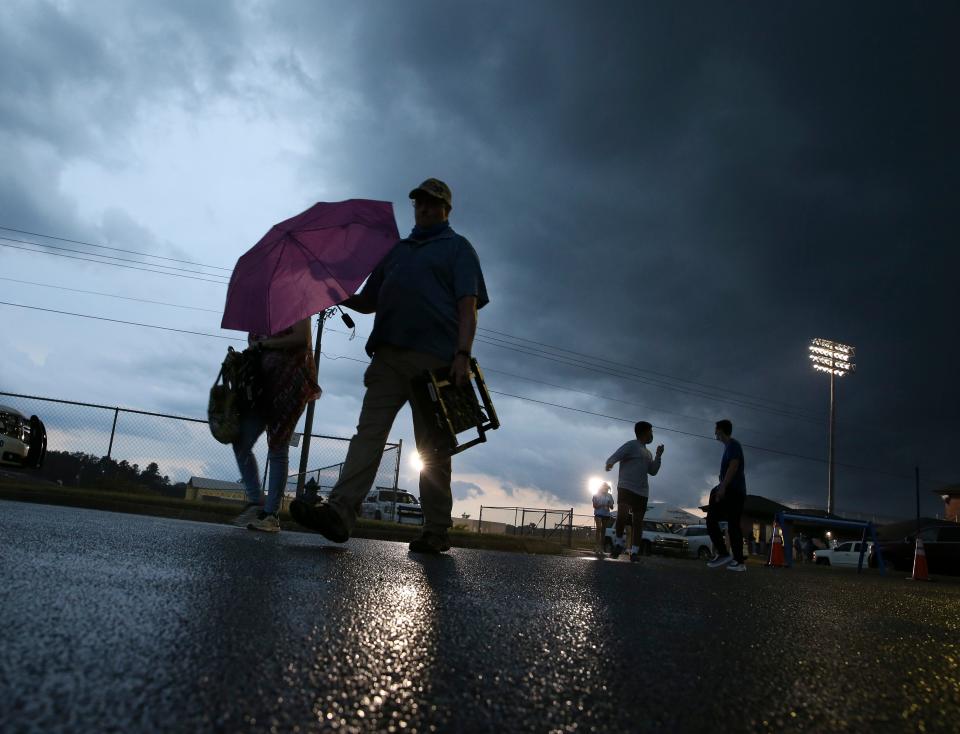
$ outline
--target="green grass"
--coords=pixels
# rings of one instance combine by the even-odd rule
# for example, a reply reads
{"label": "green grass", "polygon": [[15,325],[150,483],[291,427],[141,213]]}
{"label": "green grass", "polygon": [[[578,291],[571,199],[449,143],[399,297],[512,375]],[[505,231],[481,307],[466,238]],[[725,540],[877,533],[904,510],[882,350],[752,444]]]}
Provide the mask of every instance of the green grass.
{"label": "green grass", "polygon": [[[77,507],[106,511],[146,515],[224,524],[230,522],[238,512],[238,503],[226,502],[194,501],[156,495],[86,488],[77,488],[19,483],[1,483],[0,488],[0,499]],[[474,533],[453,529],[450,533],[451,545],[458,547],[526,553],[558,555],[567,551],[562,544],[537,538]],[[400,542],[408,542],[420,534],[421,527],[360,519],[352,537]],[[284,511],[280,516],[283,530],[301,530]]]}

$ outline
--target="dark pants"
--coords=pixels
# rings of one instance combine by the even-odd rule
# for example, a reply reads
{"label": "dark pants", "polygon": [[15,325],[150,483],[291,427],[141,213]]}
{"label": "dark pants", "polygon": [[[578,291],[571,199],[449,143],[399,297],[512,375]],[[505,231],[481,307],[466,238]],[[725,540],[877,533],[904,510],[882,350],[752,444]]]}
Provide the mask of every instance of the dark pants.
{"label": "dark pants", "polygon": [[[397,413],[411,398],[411,381],[425,371],[449,365],[432,355],[380,345],[364,375],[365,393],[356,433],[351,440],[340,478],[333,490],[329,502],[350,531],[355,526],[358,510],[375,480],[388,436]],[[416,401],[410,401],[418,452],[423,463],[419,485],[425,530],[444,534],[451,525],[452,496],[451,491],[452,460],[448,454],[435,454],[432,446],[430,426],[432,417],[421,410]]]}
{"label": "dark pants", "polygon": [[624,531],[629,516],[632,529],[632,545],[640,547],[643,529],[643,521],[649,498],[634,493],[624,488],[618,488],[618,512],[615,529],[616,537],[621,540],[624,538]]}
{"label": "dark pants", "polygon": [[743,537],[741,525],[741,517],[746,493],[732,490],[728,488],[720,501],[716,499],[716,489],[712,490],[710,496],[706,524],[716,552],[721,556],[727,555],[727,550],[720,522],[727,521],[732,553],[735,560],[740,563],[744,563],[743,544]]}

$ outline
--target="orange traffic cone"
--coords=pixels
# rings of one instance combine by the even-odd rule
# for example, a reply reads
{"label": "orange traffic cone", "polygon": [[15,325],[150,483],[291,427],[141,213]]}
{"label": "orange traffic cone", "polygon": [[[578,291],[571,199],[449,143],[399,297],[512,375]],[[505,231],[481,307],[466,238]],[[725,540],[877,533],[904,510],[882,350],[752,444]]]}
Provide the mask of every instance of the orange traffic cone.
{"label": "orange traffic cone", "polygon": [[774,524],[773,537],[770,552],[770,556],[767,565],[771,567],[786,567],[785,561],[782,535],[779,527]]}
{"label": "orange traffic cone", "polygon": [[912,574],[907,580],[916,580],[929,581],[928,568],[923,543],[919,536],[916,541],[915,555]]}

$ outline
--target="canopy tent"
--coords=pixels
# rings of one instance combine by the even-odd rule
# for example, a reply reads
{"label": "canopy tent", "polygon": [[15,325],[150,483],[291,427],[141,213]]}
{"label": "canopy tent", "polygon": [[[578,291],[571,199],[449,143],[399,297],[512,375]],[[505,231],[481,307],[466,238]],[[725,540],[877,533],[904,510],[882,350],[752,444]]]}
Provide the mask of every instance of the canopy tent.
{"label": "canopy tent", "polygon": [[650,501],[644,519],[656,522],[661,522],[671,524],[691,525],[702,524],[704,521],[704,517],[692,513],[677,506],[660,501]]}

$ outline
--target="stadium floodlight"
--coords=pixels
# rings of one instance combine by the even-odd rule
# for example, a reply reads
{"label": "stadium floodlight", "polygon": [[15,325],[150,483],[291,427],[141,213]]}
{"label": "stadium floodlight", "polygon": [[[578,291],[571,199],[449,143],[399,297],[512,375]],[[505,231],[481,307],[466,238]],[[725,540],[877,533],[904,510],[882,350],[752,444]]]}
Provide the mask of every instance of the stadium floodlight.
{"label": "stadium floodlight", "polygon": [[834,440],[836,408],[836,394],[835,379],[854,372],[857,367],[853,361],[855,354],[854,347],[829,340],[816,338],[812,340],[809,346],[809,356],[813,369],[830,374],[830,403],[829,424],[827,513],[833,515],[835,500]]}

